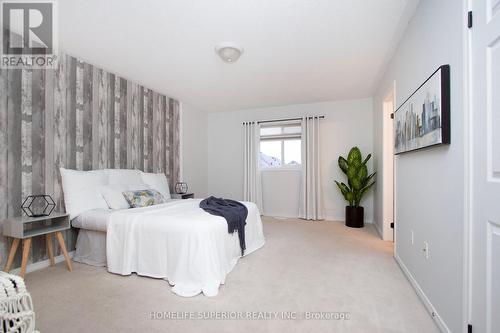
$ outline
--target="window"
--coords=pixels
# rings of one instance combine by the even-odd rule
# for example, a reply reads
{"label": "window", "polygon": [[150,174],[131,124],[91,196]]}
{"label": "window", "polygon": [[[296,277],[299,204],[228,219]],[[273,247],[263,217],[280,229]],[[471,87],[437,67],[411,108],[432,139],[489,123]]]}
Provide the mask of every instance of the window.
{"label": "window", "polygon": [[260,160],[259,162],[260,168],[292,168],[300,167],[301,163],[301,126],[300,122],[279,123],[279,125],[275,123],[267,125],[261,127],[260,134]]}

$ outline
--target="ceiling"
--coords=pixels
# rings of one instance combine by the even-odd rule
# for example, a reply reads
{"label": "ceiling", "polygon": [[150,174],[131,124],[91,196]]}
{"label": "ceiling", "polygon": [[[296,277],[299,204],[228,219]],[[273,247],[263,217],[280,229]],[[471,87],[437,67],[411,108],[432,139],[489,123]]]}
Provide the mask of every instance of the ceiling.
{"label": "ceiling", "polygon": [[[113,0],[65,0],[58,2],[59,18],[59,45],[62,50],[106,69],[209,112],[367,97],[371,96],[376,83],[419,0],[163,0],[135,1]],[[214,51],[214,46],[226,42],[236,43],[245,49],[239,61],[233,64],[224,63]]]}

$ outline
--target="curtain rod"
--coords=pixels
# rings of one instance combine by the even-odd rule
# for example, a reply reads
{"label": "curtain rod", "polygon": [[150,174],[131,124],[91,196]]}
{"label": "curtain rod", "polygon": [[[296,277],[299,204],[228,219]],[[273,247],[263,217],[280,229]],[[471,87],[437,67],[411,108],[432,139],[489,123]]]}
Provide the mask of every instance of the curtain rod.
{"label": "curtain rod", "polygon": [[[301,117],[299,118],[291,118],[283,119],[269,120],[257,121],[258,124],[264,123],[277,122],[291,121],[302,120],[303,118]],[[322,115],[320,116],[307,116],[304,118],[316,118],[323,119],[326,117]],[[245,124],[250,122],[252,121],[247,121],[245,122],[242,123]]]}

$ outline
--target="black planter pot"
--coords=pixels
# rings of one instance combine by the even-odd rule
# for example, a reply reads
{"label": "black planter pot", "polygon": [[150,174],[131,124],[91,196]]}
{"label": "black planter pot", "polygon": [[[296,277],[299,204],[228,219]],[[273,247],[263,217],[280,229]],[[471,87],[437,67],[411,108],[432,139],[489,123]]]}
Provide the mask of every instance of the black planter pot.
{"label": "black planter pot", "polygon": [[364,208],[362,207],[356,207],[346,206],[346,221],[345,225],[348,227],[356,228],[360,228],[364,227]]}

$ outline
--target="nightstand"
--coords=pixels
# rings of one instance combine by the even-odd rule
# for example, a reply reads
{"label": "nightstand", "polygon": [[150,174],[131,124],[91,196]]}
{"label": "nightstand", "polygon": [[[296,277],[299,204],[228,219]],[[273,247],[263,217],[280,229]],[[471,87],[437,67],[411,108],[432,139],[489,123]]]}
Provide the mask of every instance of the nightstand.
{"label": "nightstand", "polygon": [[54,235],[64,255],[69,272],[72,271],[71,262],[65,244],[63,236],[61,232],[70,228],[69,214],[63,213],[54,213],[49,216],[37,217],[19,217],[9,218],[3,221],[3,235],[9,237],[13,238],[13,240],[9,253],[7,262],[4,269],[5,272],[9,272],[19,245],[22,239],[22,262],[20,276],[24,278],[26,271],[26,267],[30,251],[32,237],[45,235],[48,255],[50,260],[51,266],[55,266],[52,244],[52,236]]}
{"label": "nightstand", "polygon": [[194,198],[194,193],[187,193],[185,194],[171,194],[171,198],[174,199],[187,199]]}

